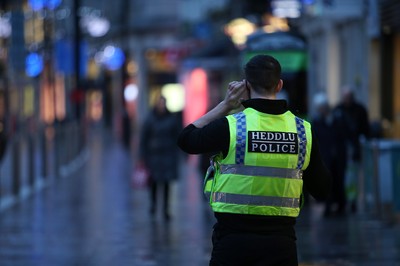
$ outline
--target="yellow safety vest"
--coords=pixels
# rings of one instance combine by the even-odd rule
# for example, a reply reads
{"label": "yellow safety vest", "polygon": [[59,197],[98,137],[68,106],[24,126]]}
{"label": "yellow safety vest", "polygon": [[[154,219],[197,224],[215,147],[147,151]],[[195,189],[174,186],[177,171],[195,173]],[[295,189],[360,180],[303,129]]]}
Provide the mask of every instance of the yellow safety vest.
{"label": "yellow safety vest", "polygon": [[204,189],[206,196],[209,196],[210,204],[214,212],[261,215],[298,217],[300,210],[300,201],[303,183],[302,174],[309,164],[312,141],[310,123],[299,118],[289,111],[279,115],[275,115],[258,112],[252,108],[247,108],[242,112],[227,116],[230,133],[230,148],[225,158],[220,154],[214,158],[205,179]]}

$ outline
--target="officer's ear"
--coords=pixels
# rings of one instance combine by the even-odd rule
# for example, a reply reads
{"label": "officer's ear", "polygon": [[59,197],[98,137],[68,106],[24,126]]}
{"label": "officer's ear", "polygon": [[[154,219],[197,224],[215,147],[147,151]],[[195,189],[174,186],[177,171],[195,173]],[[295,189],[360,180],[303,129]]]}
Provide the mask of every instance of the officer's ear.
{"label": "officer's ear", "polygon": [[284,80],[280,79],[276,87],[275,88],[275,93],[279,93],[283,87],[283,81]]}

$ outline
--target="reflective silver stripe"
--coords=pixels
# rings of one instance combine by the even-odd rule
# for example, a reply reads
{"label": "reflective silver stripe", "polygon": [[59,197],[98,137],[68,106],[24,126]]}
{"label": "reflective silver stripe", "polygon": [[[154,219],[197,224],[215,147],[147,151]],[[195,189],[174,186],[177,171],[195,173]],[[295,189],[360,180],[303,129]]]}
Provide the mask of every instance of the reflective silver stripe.
{"label": "reflective silver stripe", "polygon": [[222,164],[220,167],[220,174],[235,174],[242,175],[263,176],[285,178],[302,179],[303,171],[300,169],[289,169],[283,168],[265,167],[255,166],[235,165],[231,165]]}
{"label": "reflective silver stripe", "polygon": [[212,201],[215,202],[234,204],[244,205],[267,206],[283,207],[294,208],[299,208],[300,204],[300,199],[298,198],[275,197],[271,196],[256,196],[248,195],[236,194],[217,192],[212,192]]}

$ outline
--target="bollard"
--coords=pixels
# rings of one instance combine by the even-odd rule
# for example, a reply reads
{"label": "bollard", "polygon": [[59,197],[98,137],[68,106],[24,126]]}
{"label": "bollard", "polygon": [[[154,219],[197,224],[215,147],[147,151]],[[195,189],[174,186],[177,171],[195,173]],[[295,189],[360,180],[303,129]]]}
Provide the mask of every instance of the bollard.
{"label": "bollard", "polygon": [[400,146],[398,142],[386,139],[388,140],[377,140],[372,143],[373,162],[372,177],[372,188],[374,199],[375,211],[378,218],[390,223],[394,222],[395,216],[398,190],[397,186],[399,177],[396,172],[396,168],[399,161],[396,158],[396,150],[400,150]]}

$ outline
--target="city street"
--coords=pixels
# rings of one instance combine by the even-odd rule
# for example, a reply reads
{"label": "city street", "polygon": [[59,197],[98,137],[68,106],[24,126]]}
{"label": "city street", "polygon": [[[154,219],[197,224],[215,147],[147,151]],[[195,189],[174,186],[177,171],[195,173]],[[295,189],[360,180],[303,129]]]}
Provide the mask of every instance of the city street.
{"label": "city street", "polygon": [[[86,160],[73,174],[56,179],[48,186],[0,213],[0,266],[104,266],[119,265],[203,266],[208,264],[211,247],[211,232],[214,219],[202,197],[200,186],[201,182],[194,157],[187,157],[182,154],[181,177],[173,186],[171,196],[171,220],[166,222],[160,212],[153,218],[149,212],[148,192],[144,189],[133,189],[130,180],[135,161],[134,152],[129,152],[107,132],[98,131],[90,135]],[[303,211],[297,225],[298,247],[300,265],[336,266],[391,266],[400,265],[400,225],[388,225],[368,215],[352,215],[326,218],[322,217],[322,206],[314,203],[306,207]]]}

